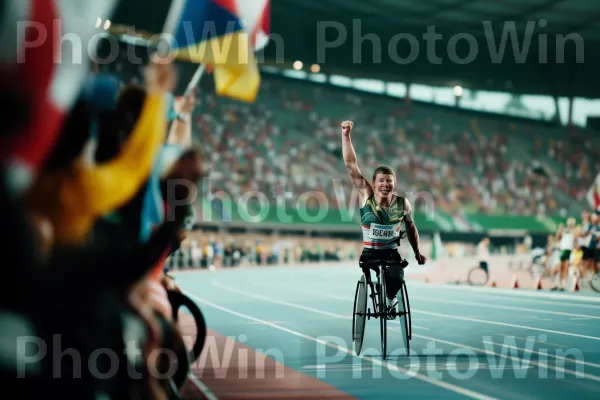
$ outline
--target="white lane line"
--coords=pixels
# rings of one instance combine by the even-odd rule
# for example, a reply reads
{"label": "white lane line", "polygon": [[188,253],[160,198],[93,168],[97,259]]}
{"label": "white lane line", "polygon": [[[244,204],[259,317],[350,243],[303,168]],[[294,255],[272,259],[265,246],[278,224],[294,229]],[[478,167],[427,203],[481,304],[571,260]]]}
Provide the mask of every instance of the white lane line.
{"label": "white lane line", "polygon": [[[442,314],[415,309],[411,307],[411,313],[417,313],[451,319],[463,320],[473,322],[490,324],[515,328],[525,329],[543,332],[552,333],[568,336],[578,337],[586,339],[596,340],[600,341],[600,337],[596,337],[560,331],[520,325],[505,323],[501,322],[484,320],[467,317],[455,316],[447,314]],[[348,299],[342,296],[323,294],[322,297],[325,297],[340,300],[347,301]],[[540,318],[539,321],[546,320],[551,321],[551,319],[544,319]],[[409,299],[411,298],[409,294]]]}
{"label": "white lane line", "polygon": [[514,328],[525,329],[535,331],[550,333],[581,338],[600,341],[600,337],[596,337],[592,336],[584,335],[561,331],[540,328],[520,325],[506,323],[494,321],[485,320],[474,318],[458,316],[453,315],[436,313],[427,311],[417,310],[411,308],[411,313],[424,314],[443,318],[467,321],[472,322],[502,326]]}
{"label": "white lane line", "polygon": [[352,317],[344,316],[313,308],[272,298],[265,296],[251,293],[234,288],[228,286],[222,285],[213,279],[211,280],[211,284],[219,288],[227,291],[256,299],[279,304],[291,307],[324,315],[335,318],[352,319]]}
{"label": "white lane line", "polygon": [[294,330],[290,329],[241,313],[235,311],[218,305],[209,301],[196,296],[188,292],[185,292],[189,297],[202,304],[212,307],[216,309],[244,319],[262,323],[271,327],[305,339],[313,341],[322,345],[336,349],[350,355],[380,366],[382,366],[394,371],[411,376],[422,381],[439,387],[471,398],[481,400],[496,400],[498,399],[459,386],[431,378],[425,375],[413,372],[390,363],[366,356],[356,356],[353,351],[346,348],[302,333]]}
{"label": "white lane line", "polygon": [[[525,341],[530,340],[530,339],[509,334],[499,333],[492,333],[494,334],[498,334],[506,338],[506,337],[518,339]],[[564,348],[568,348],[571,346],[557,344],[550,342],[547,341],[543,342],[545,345],[549,345],[555,347]]]}
{"label": "white lane line", "polygon": [[478,286],[467,286],[444,284],[439,284],[425,283],[417,281],[406,281],[411,286],[427,287],[446,290],[463,291],[468,291],[483,294],[506,294],[519,297],[518,296],[534,298],[543,298],[564,300],[578,302],[587,302],[600,303],[600,296],[589,296],[551,293],[532,291],[520,291],[517,289],[510,289],[494,288]]}
{"label": "white lane line", "polygon": [[[558,334],[567,336],[571,336],[600,341],[600,337],[596,337],[566,332],[533,327],[512,324],[494,321],[484,320],[467,317],[456,316],[419,310],[415,310],[411,308],[411,313],[415,312],[438,317],[476,322],[522,329]],[[327,315],[336,318],[347,319],[351,319],[351,316],[346,316],[325,311],[318,309],[276,299],[262,295],[258,295],[223,285],[214,280],[211,280],[211,284],[224,290],[240,294],[245,296],[283,305],[290,307]],[[348,301],[345,297],[343,301]]]}
{"label": "white lane line", "polygon": [[[495,290],[489,293],[485,292],[481,293],[477,293],[477,300],[481,300],[480,296],[484,295],[488,298],[492,298],[507,301],[512,301],[516,302],[525,301],[529,303],[550,305],[562,307],[569,307],[584,308],[596,310],[600,310],[600,305],[594,305],[578,303],[571,303],[563,301],[565,299],[575,298],[575,296],[567,297],[569,295],[563,295],[564,297],[557,301],[538,299],[530,297],[525,299],[518,296],[511,297],[494,294]],[[410,291],[410,286],[415,286],[427,288],[432,287],[452,290],[457,288],[454,286],[450,286],[426,284],[419,282],[413,282],[407,279],[407,285]],[[322,293],[327,290],[331,290],[332,286],[329,284],[326,286],[322,286],[323,289],[319,291],[319,295],[339,299],[346,299],[346,297],[342,297],[330,294]],[[272,288],[272,285],[267,285],[259,281],[251,280],[252,285]],[[290,290],[298,291],[296,287],[289,286]],[[357,285],[355,281],[349,283],[350,286]],[[597,316],[593,318],[600,318],[600,316]],[[316,295],[312,291],[311,294]],[[511,290],[509,293],[513,293]]]}
{"label": "white lane line", "polygon": [[[518,325],[501,322],[458,316],[459,315],[440,314],[432,312],[415,309],[411,307],[410,311],[413,313],[429,315],[437,317],[447,318],[493,325],[506,326],[512,328],[527,329],[540,332],[554,333],[558,335],[572,336],[585,339],[600,340],[600,337],[590,336],[567,332],[538,328],[531,326]],[[340,296],[333,294],[323,294],[319,296],[337,300],[349,301],[347,297]],[[539,318],[538,321],[552,321],[551,319],[545,318]],[[412,298],[409,294],[408,299]]]}
{"label": "white lane line", "polygon": [[[600,368],[600,364],[593,363],[566,357],[556,355],[548,353],[542,353],[537,351],[519,347],[503,344],[495,343],[487,341],[483,341],[483,343],[495,345],[499,345],[502,347],[518,350],[548,357],[563,360],[572,363],[578,364],[595,368]],[[536,342],[539,344],[549,344],[546,342]]]}
{"label": "white lane line", "polygon": [[[501,353],[497,353],[493,351],[470,346],[458,343],[416,334],[414,336],[420,338],[447,344],[453,346],[464,349],[468,349],[478,353],[492,355],[512,360],[517,362],[517,364],[525,368],[530,364],[541,368],[545,368],[575,376],[578,378],[584,378],[598,382],[600,382],[600,376],[598,376],[580,371],[549,365],[545,363],[521,359],[517,357],[505,355]],[[391,328],[392,330],[401,332],[398,328]],[[487,344],[491,342],[483,342]]]}
{"label": "white lane line", "polygon": [[[261,295],[251,293],[227,286],[222,285],[213,279],[211,280],[211,284],[219,288],[233,293],[237,293],[241,295],[273,303],[279,304],[320,314],[335,318],[350,320],[352,319],[352,316],[344,316],[317,309],[310,307],[284,301]],[[411,327],[424,330],[429,330],[429,328],[424,327],[413,324]]]}
{"label": "white lane line", "polygon": [[474,302],[446,299],[439,299],[417,296],[410,296],[411,301],[413,299],[427,302],[451,304],[463,305],[477,307],[491,308],[536,313],[557,315],[582,318],[585,319],[600,319],[600,316],[595,316],[563,312],[555,311],[543,310],[519,307],[511,306],[505,306],[493,304],[489,304],[488,302]]}
{"label": "white lane line", "polygon": [[571,303],[563,301],[554,300],[548,300],[529,298],[517,297],[513,297],[483,293],[472,294],[468,293],[463,294],[476,296],[475,299],[480,300],[483,298],[480,296],[485,296],[486,300],[491,299],[497,299],[502,301],[517,302],[525,302],[536,305],[549,305],[563,307],[585,308],[587,309],[600,310],[600,305],[594,305],[579,303]]}
{"label": "white lane line", "polygon": [[[451,345],[458,348],[463,348],[486,354],[492,354],[507,359],[520,362],[523,361],[516,357],[494,352],[490,350],[469,346],[459,343],[435,338],[418,334],[413,334],[413,336],[424,339],[434,341]],[[585,378],[599,382],[600,382],[600,377],[592,374],[585,374],[579,371],[565,368],[554,367],[545,363],[540,363],[529,360],[527,362],[540,368],[546,368],[561,372],[581,378]],[[286,302],[286,304],[281,304],[290,307],[303,309],[315,313],[323,313],[323,310],[316,309]],[[289,329],[270,323],[267,321],[259,320],[270,326],[287,331],[291,331]],[[264,296],[260,296],[264,301],[277,303],[280,301]],[[330,314],[341,319],[347,319],[346,316],[327,312]],[[254,297],[255,295],[242,291],[238,291],[243,295],[250,297]],[[395,331],[401,332],[400,329],[391,327],[393,328],[389,328]],[[220,285],[221,289],[227,287]],[[337,347],[339,346],[331,344],[331,346]],[[197,298],[191,294],[190,297]],[[351,351],[349,354],[354,355]]]}
{"label": "white lane line", "polygon": [[218,400],[218,398],[201,380],[191,373],[188,376],[188,378],[193,385],[202,393],[207,400]]}

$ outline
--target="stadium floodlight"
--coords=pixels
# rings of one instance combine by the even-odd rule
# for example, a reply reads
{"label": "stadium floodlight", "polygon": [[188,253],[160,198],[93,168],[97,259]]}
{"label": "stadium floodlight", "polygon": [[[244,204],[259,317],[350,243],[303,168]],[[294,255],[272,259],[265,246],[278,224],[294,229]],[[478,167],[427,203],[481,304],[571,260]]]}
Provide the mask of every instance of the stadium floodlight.
{"label": "stadium floodlight", "polygon": [[96,23],[95,27],[98,28],[100,28],[102,25],[102,18],[98,17]]}
{"label": "stadium floodlight", "polygon": [[458,97],[462,96],[463,92],[463,88],[461,86],[457,85],[455,87],[454,85],[453,91],[455,96]]}
{"label": "stadium floodlight", "polygon": [[293,68],[296,70],[301,70],[303,67],[303,63],[300,61],[295,61],[293,65]]}
{"label": "stadium floodlight", "polygon": [[111,25],[111,21],[110,20],[106,20],[104,24],[104,29],[107,30],[109,29]]}
{"label": "stadium floodlight", "polygon": [[319,65],[317,64],[313,64],[311,67],[311,72],[315,73],[315,74],[320,72],[321,69]]}

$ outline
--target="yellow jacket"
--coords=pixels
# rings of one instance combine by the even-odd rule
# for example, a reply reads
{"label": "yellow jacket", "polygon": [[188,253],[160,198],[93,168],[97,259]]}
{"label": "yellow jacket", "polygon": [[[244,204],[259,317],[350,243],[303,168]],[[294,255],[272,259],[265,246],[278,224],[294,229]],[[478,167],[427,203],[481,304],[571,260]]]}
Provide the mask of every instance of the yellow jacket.
{"label": "yellow jacket", "polygon": [[99,165],[88,166],[81,162],[71,168],[41,175],[28,195],[28,205],[30,209],[48,217],[53,224],[56,244],[66,244],[84,241],[98,218],[122,206],[131,200],[148,178],[159,148],[165,139],[166,129],[164,96],[160,93],[149,93],[136,126],[117,157],[110,161]]}

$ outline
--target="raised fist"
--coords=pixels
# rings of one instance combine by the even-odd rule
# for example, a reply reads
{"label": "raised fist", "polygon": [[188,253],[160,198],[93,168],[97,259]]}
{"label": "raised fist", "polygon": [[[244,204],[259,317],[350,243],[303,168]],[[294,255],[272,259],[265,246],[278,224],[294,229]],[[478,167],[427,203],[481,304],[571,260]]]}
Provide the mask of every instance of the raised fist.
{"label": "raised fist", "polygon": [[343,121],[341,125],[342,133],[345,135],[349,135],[351,132],[353,128],[354,123],[351,121]]}
{"label": "raised fist", "polygon": [[155,56],[145,70],[145,83],[148,91],[162,93],[167,92],[171,92],[174,90],[176,83],[176,75],[175,68],[169,60]]}

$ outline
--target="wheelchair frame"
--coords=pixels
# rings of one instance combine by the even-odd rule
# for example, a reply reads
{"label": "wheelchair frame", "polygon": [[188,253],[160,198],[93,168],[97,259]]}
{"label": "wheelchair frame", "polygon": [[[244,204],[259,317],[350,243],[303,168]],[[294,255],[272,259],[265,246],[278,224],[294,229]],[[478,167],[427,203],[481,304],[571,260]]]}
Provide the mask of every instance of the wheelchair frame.
{"label": "wheelchair frame", "polygon": [[[366,263],[360,263],[363,274],[357,284],[354,302],[352,329],[352,336],[356,354],[360,356],[364,335],[365,319],[375,318],[380,320],[380,327],[382,358],[385,359],[387,355],[387,327],[388,317],[392,316],[400,319],[401,328],[403,328],[403,338],[407,354],[410,355],[410,348],[409,343],[412,338],[412,325],[408,295],[405,280],[403,280],[401,288],[397,296],[398,302],[398,306],[402,305],[402,311],[394,312],[389,312],[387,308],[385,284],[385,275],[384,273],[386,265],[393,265],[397,263],[386,260],[374,260]],[[377,282],[373,282],[371,278],[371,270],[375,270]],[[368,298],[371,298],[373,309],[373,313],[368,306]],[[409,264],[404,260],[401,266],[404,267]],[[400,305],[400,298],[402,302]]]}

